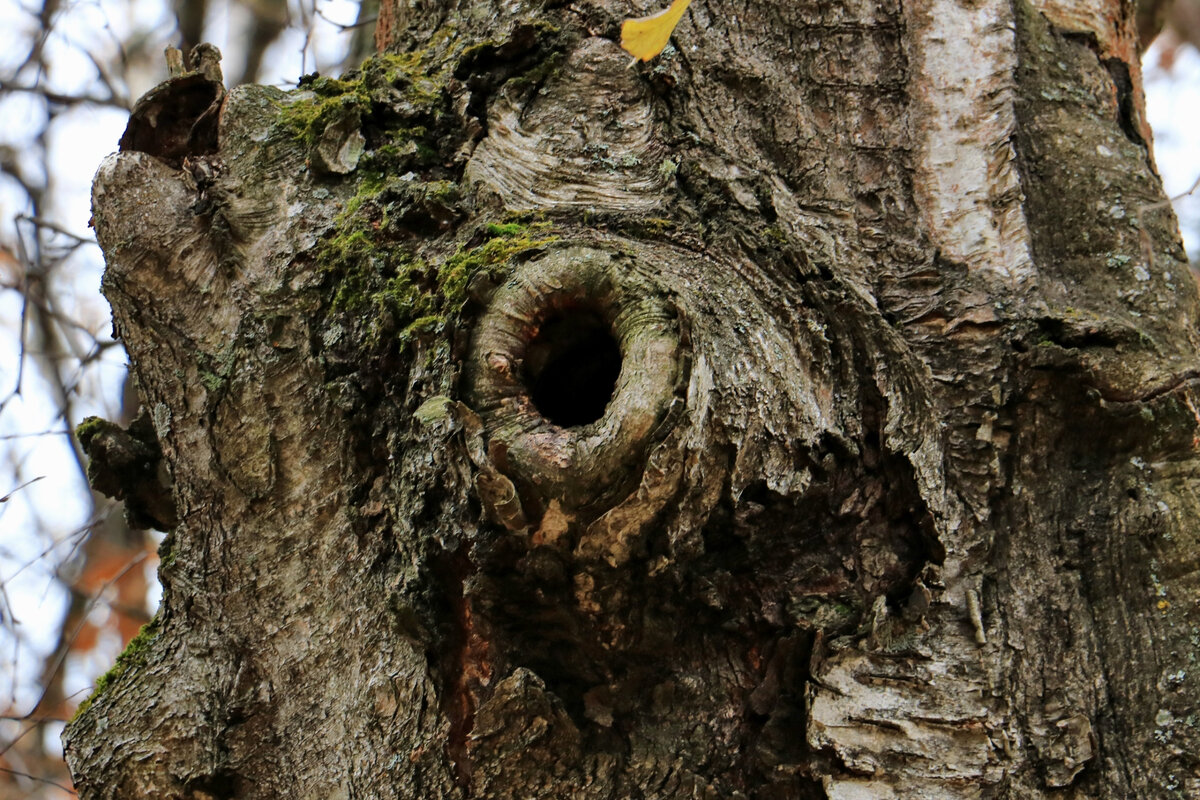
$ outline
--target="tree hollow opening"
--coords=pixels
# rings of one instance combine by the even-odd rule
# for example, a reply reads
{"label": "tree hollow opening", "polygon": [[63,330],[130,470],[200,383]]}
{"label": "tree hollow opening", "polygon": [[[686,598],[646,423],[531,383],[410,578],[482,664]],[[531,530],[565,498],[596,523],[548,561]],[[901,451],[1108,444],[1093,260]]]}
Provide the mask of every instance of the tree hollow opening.
{"label": "tree hollow opening", "polygon": [[620,348],[609,323],[596,312],[585,309],[568,309],[548,317],[528,346],[525,357],[524,377],[534,405],[540,414],[554,424],[564,428],[587,425],[600,419],[613,396],[622,361]]}

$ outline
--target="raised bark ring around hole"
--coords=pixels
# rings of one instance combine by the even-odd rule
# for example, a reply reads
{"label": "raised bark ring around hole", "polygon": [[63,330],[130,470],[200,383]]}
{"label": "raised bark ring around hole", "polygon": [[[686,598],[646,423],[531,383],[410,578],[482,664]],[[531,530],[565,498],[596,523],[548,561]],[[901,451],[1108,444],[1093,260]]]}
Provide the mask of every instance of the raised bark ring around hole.
{"label": "raised bark ring around hole", "polygon": [[672,401],[679,368],[680,342],[675,312],[652,282],[626,256],[589,246],[569,246],[552,250],[539,259],[521,264],[511,279],[497,290],[478,325],[467,367],[470,402],[483,418],[491,452],[502,472],[536,490],[543,500],[558,499],[565,505],[578,506],[595,500],[629,476],[631,467],[639,467],[649,441]]}

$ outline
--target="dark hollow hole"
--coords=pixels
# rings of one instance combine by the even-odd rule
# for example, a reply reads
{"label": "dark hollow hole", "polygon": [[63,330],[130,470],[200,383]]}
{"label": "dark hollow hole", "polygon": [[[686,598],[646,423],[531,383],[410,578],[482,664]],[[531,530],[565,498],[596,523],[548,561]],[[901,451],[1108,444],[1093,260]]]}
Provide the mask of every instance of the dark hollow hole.
{"label": "dark hollow hole", "polygon": [[621,367],[621,352],[610,326],[597,314],[586,310],[573,309],[548,318],[542,325],[537,336],[528,345],[525,358],[524,376],[534,404],[541,415],[558,426],[567,427],[585,425],[600,419],[613,395]]}

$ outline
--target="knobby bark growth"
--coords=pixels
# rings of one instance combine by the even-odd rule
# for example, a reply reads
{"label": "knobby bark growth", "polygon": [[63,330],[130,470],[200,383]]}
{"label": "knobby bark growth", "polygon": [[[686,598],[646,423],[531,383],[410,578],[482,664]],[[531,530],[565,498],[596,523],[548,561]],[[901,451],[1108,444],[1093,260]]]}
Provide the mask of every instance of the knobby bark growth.
{"label": "knobby bark growth", "polygon": [[647,1],[392,0],[381,7],[378,56],[344,79],[308,77],[295,92],[244,86],[224,95],[208,70],[178,76],[145,101],[95,183],[95,225],[109,262],[105,285],[169,473],[177,523],[164,545],[162,610],[67,731],[68,755],[82,797],[581,798],[1200,797],[1197,439],[1197,296],[1152,163],[1140,97],[1133,4],[1107,0],[886,0],[696,1],[661,58],[633,68],[617,44],[621,19],[658,10]]}

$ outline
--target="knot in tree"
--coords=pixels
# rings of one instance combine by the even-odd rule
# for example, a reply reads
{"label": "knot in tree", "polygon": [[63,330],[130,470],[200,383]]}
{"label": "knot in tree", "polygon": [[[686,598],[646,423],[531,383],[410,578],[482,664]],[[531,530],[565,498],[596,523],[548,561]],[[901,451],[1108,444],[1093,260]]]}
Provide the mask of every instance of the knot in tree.
{"label": "knot in tree", "polygon": [[667,290],[655,283],[634,260],[615,251],[583,246],[563,246],[521,264],[492,297],[487,312],[479,320],[467,366],[469,403],[482,415],[489,446],[538,513],[553,501],[557,508],[605,510],[629,491],[654,435],[665,420],[684,375],[676,312],[666,301]]}

